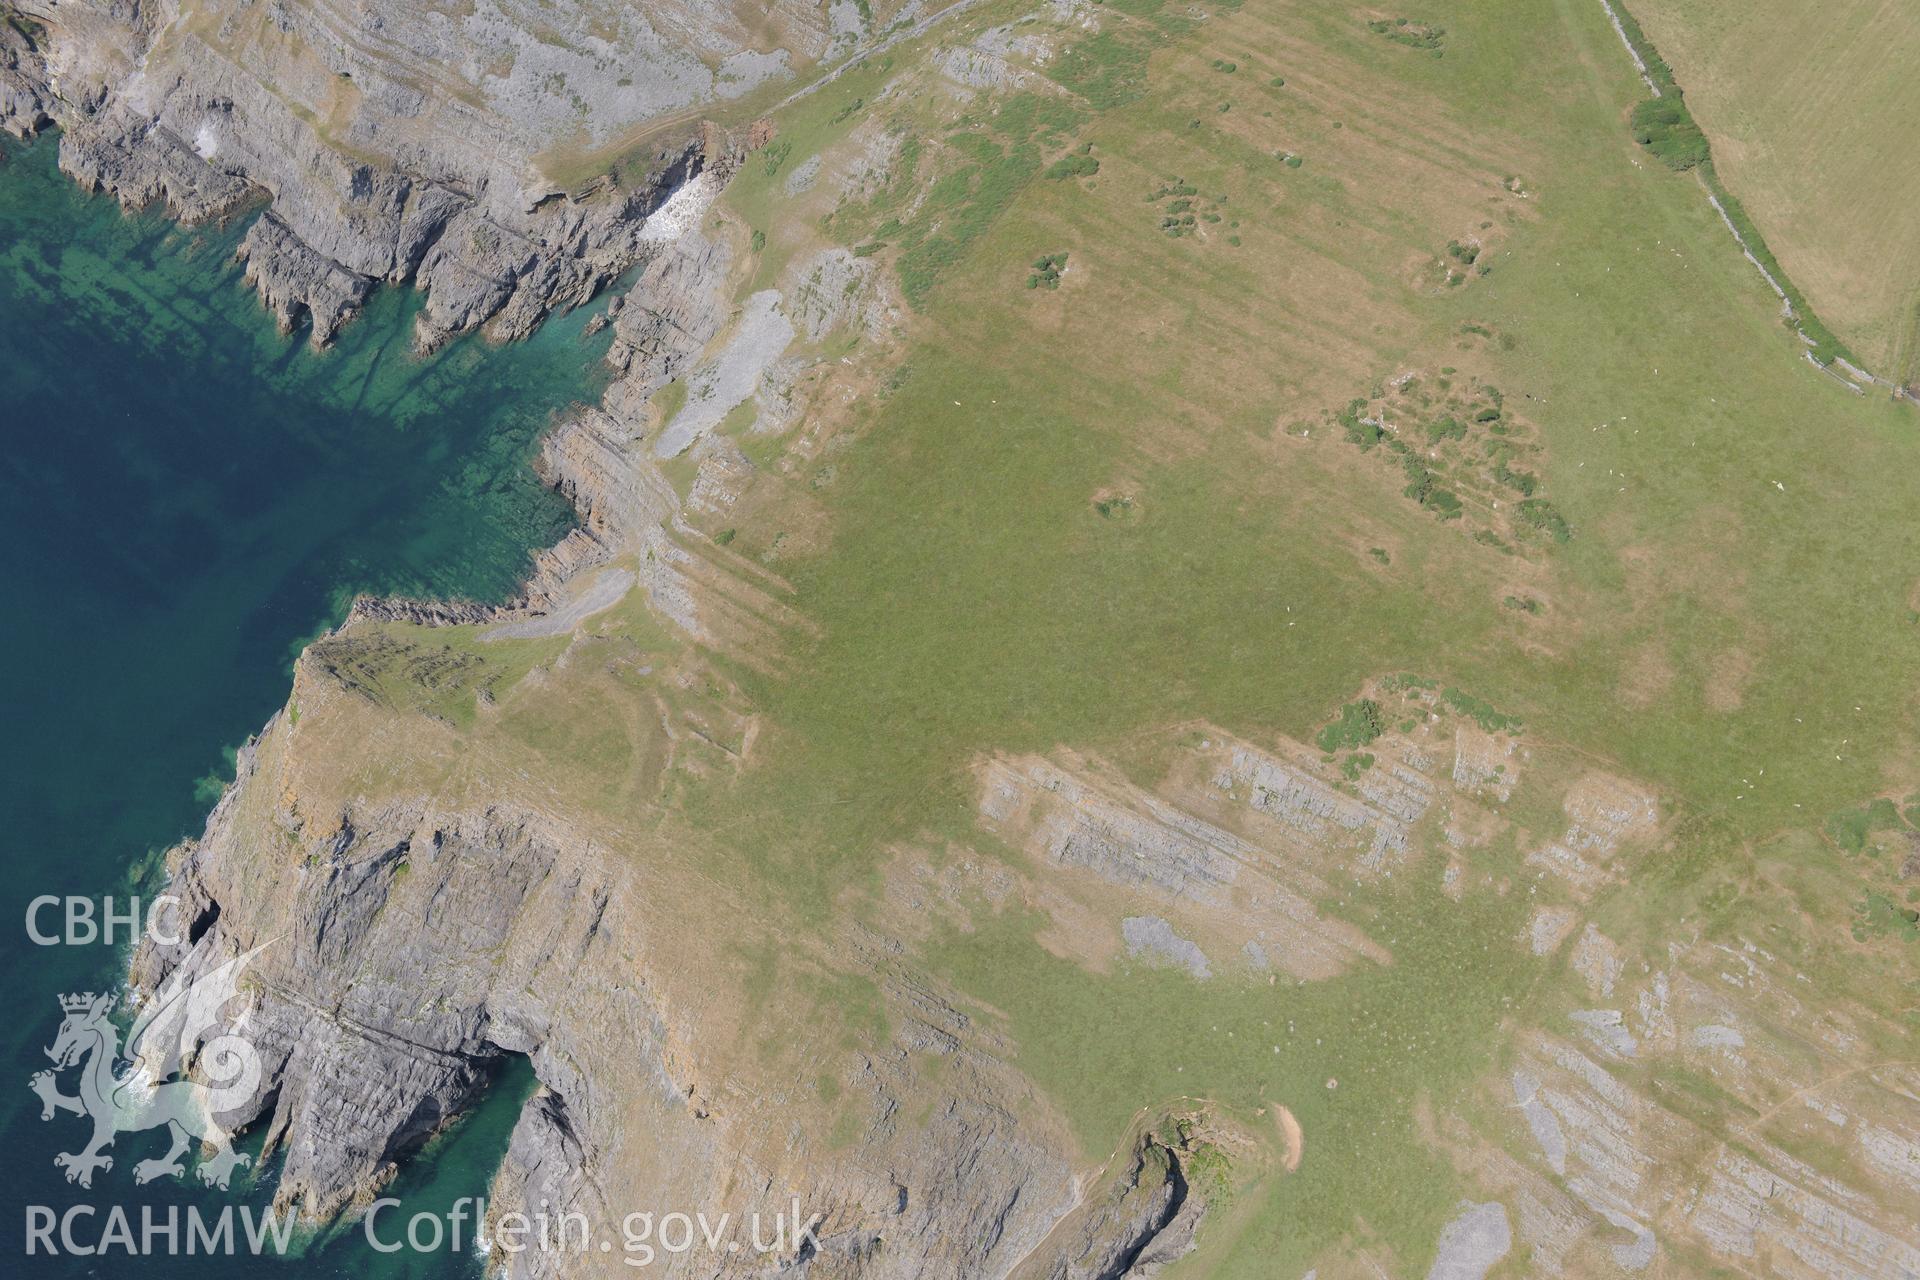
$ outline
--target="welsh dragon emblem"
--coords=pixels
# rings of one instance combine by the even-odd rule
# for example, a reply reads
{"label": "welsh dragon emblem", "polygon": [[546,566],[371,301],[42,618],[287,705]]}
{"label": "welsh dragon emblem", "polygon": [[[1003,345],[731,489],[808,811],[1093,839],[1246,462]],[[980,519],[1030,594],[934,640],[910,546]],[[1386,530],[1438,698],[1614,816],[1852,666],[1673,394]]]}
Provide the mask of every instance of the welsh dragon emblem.
{"label": "welsh dragon emblem", "polygon": [[[163,1155],[138,1162],[133,1170],[136,1183],[184,1175],[184,1157],[195,1140],[211,1149],[198,1164],[197,1175],[207,1185],[227,1189],[233,1171],[251,1162],[233,1147],[233,1136],[216,1118],[253,1099],[262,1075],[259,1053],[244,1036],[252,1003],[230,1018],[226,1009],[237,999],[239,976],[266,943],[189,981],[180,970],[140,1009],[128,1030],[124,1054],[118,1029],[108,1018],[117,998],[111,993],[66,994],[59,998],[65,1016],[49,1054],[55,1069],[36,1072],[28,1083],[43,1101],[42,1120],[64,1111],[92,1119],[92,1139],[81,1151],[54,1156],[69,1181],[91,1188],[94,1171],[112,1169],[112,1157],[105,1153],[119,1134],[165,1127],[171,1143]],[[57,1073],[79,1066],[78,1094],[60,1093]],[[196,1066],[207,1081],[184,1078]]]}

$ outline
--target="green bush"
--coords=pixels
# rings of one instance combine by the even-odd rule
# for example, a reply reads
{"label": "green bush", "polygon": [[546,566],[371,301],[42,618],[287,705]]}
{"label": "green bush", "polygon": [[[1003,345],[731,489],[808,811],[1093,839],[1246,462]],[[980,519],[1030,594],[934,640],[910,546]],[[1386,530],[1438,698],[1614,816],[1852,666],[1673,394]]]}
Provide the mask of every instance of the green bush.
{"label": "green bush", "polygon": [[1414,456],[1408,455],[1403,462],[1410,481],[1403,491],[1404,495],[1416,501],[1423,507],[1434,512],[1442,521],[1457,518],[1464,508],[1455,493],[1439,485],[1437,477]]}
{"label": "green bush", "polygon": [[1492,705],[1455,687],[1448,687],[1442,694],[1443,700],[1456,711],[1474,721],[1486,732],[1518,731],[1521,725],[1519,718],[1497,712]]}
{"label": "green bush", "polygon": [[1643,101],[1633,110],[1632,127],[1636,139],[1671,168],[1685,171],[1710,159],[1707,139],[1692,118],[1677,88],[1666,96]]}
{"label": "green bush", "polygon": [[1443,46],[1446,29],[1437,25],[1414,23],[1405,17],[1392,20],[1375,20],[1367,24],[1370,31],[1384,36],[1391,41],[1417,49],[1438,50]]}
{"label": "green bush", "polygon": [[1049,179],[1060,180],[1089,176],[1097,173],[1100,168],[1100,161],[1090,155],[1075,153],[1054,162],[1045,172],[1044,176]]}
{"label": "green bush", "polygon": [[1496,461],[1492,473],[1496,481],[1518,492],[1524,497],[1530,497],[1534,494],[1538,484],[1538,477],[1531,472],[1518,472],[1510,469],[1506,459],[1503,457]]}
{"label": "green bush", "polygon": [[1360,415],[1366,409],[1367,401],[1362,398],[1357,398],[1336,416],[1344,431],[1345,438],[1365,450],[1370,450],[1380,443],[1386,433],[1377,423],[1362,421]]}
{"label": "green bush", "polygon": [[1384,722],[1379,705],[1369,698],[1344,705],[1339,719],[1321,730],[1315,741],[1322,751],[1330,753],[1342,749],[1358,749],[1369,745],[1384,732]]}
{"label": "green bush", "polygon": [[1057,290],[1061,279],[1061,274],[1068,260],[1068,253],[1061,252],[1056,254],[1047,255],[1035,260],[1033,264],[1033,273],[1028,276],[1027,285],[1029,289],[1044,287]]}
{"label": "green bush", "polygon": [[1568,543],[1571,538],[1571,528],[1553,505],[1544,499],[1530,498],[1520,502],[1518,509],[1521,519],[1529,525],[1546,533],[1559,543]]}

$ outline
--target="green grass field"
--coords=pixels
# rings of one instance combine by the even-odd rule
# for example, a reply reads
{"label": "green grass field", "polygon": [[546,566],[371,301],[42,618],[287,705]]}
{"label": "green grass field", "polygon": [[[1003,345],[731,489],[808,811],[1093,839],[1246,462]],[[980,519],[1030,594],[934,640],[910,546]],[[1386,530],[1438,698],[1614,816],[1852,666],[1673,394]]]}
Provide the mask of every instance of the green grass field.
{"label": "green grass field", "polygon": [[[1571,2],[1545,15],[1504,11],[1452,26],[1446,58],[1391,67],[1439,116],[1428,131],[1491,151],[1480,172],[1524,156],[1536,204],[1508,232],[1492,273],[1463,293],[1421,298],[1396,279],[1394,209],[1371,237],[1323,227],[1356,208],[1339,155],[1397,148],[1417,172],[1425,152],[1386,112],[1326,133],[1328,187],[1302,193],[1228,139],[1182,136],[1191,77],[1087,122],[1104,168],[1091,186],[1029,181],[932,301],[928,338],[909,353],[905,383],[872,414],[827,499],[835,529],[831,553],[789,569],[824,637],[792,679],[757,691],[810,755],[913,792],[979,750],[1091,741],[1187,716],[1304,736],[1367,675],[1402,668],[1439,669],[1756,838],[1844,795],[1874,790],[1912,724],[1914,537],[1898,483],[1916,449],[1910,409],[1853,396],[1801,361],[1766,292],[1688,179],[1639,162],[1623,123],[1638,83],[1603,18]],[[1430,535],[1418,512],[1348,471],[1338,454],[1275,446],[1276,425],[1335,404],[1338,387],[1292,339],[1313,327],[1349,346],[1347,387],[1405,367],[1463,360],[1450,341],[1464,321],[1491,322],[1515,341],[1471,356],[1540,427],[1549,482],[1577,535],[1549,556],[1535,583],[1565,619],[1536,638],[1493,592],[1512,566],[1485,549]],[[1166,240],[1125,175],[1175,172],[1229,192],[1246,217],[1244,250]],[[1187,57],[1279,47],[1312,10],[1271,27],[1250,8],[1221,15]],[[1355,573],[1343,537],[1361,519],[1407,544],[1386,573]],[[1087,278],[1037,299],[1020,289],[1037,247],[1059,244]],[[1123,524],[1100,519],[1091,495],[1126,474],[1140,517]],[[1723,657],[1737,651],[1745,676],[1708,705]],[[1349,306],[1316,312],[1327,275],[1350,283]],[[1352,56],[1387,61],[1404,52],[1350,36]],[[1777,781],[1734,802],[1759,761]],[[1651,698],[1633,695],[1648,665],[1664,671]],[[897,727],[882,745],[866,729],[877,720]],[[1001,307],[1039,312],[1010,327]],[[1296,73],[1284,93],[1311,94]]]}
{"label": "green grass field", "polygon": [[[659,794],[708,875],[755,905],[756,928],[822,937],[877,910],[901,849],[1007,856],[974,823],[974,764],[985,755],[1073,748],[1155,771],[1139,745],[1175,725],[1205,720],[1252,741],[1313,740],[1371,680],[1405,670],[1436,678],[1462,716],[1514,718],[1559,781],[1590,768],[1630,777],[1662,799],[1663,842],[1593,914],[1650,957],[1688,911],[1728,938],[1775,909],[1802,922],[1778,942],[1834,991],[1878,1006],[1900,962],[1898,915],[1869,910],[1870,947],[1826,957],[1869,878],[1820,834],[1831,813],[1920,789],[1911,764],[1920,669],[1920,543],[1906,483],[1920,457],[1914,409],[1850,392],[1814,367],[1691,177],[1649,159],[1628,128],[1644,90],[1597,2],[1411,8],[1406,41],[1340,4],[1214,4],[1197,13],[1152,0],[1119,0],[1019,91],[964,97],[933,79],[914,45],[812,97],[780,119],[779,149],[750,156],[722,205],[755,258],[740,297],[825,243],[878,259],[901,297],[901,343],[837,346],[870,382],[835,421],[830,462],[760,439],[756,489],[708,530],[701,554],[764,561],[791,587],[780,654],[693,659],[623,611],[567,652],[501,656],[500,711],[473,718],[469,795],[498,780],[587,809],[626,838],[655,819],[635,778],[656,708],[751,709],[764,723],[750,760],[677,774]],[[1481,1087],[1513,1029],[1566,1008],[1566,983],[1522,949],[1523,895],[1444,899],[1429,855],[1406,876],[1317,904],[1378,937],[1394,960],[1297,987],[1085,968],[1043,947],[1039,915],[981,907],[966,930],[941,927],[919,958],[1018,1044],[1016,1058],[1098,1164],[1140,1115],[1195,1097],[1240,1114],[1283,1101],[1301,1120],[1311,1153],[1299,1172],[1242,1188],[1256,1208],[1204,1240],[1182,1274],[1261,1277],[1363,1252],[1418,1275],[1467,1184],[1419,1116],[1511,1123]],[[1331,423],[1355,398],[1378,401],[1407,373],[1426,386],[1499,387],[1499,416],[1419,444],[1498,449],[1493,424],[1526,423],[1527,465],[1568,532],[1505,548],[1409,499],[1403,472],[1355,449]],[[756,952],[754,990],[800,984],[824,1024],[871,1048],[887,1027],[869,982],[817,983]],[[890,137],[891,173],[860,196],[788,195],[785,176],[817,153],[837,163]],[[1488,874],[1516,882],[1519,839],[1557,835],[1559,793],[1545,784],[1517,794]],[[676,687],[639,674],[639,660],[686,663]],[[968,16],[970,30],[1021,13],[1004,3]],[[1053,283],[1029,288],[1038,261],[1066,255]],[[617,740],[577,731],[587,708]]]}
{"label": "green grass field", "polygon": [[1720,0],[1677,0],[1634,10],[1688,89],[1691,108],[1711,137],[1720,174],[1747,205],[1790,274],[1874,372],[1911,384],[1920,374],[1920,158],[1863,120],[1912,121],[1920,112],[1920,87],[1910,70],[1920,50],[1920,17],[1910,7],[1858,0],[1834,4],[1797,0],[1770,7],[1765,22],[1749,21],[1749,9]]}
{"label": "green grass field", "polygon": [[[949,272],[920,295],[927,320],[898,393],[872,407],[829,495],[832,550],[789,568],[801,607],[823,632],[789,678],[748,685],[784,731],[766,768],[727,801],[757,810],[767,858],[818,904],[838,900],[888,842],[963,827],[967,761],[985,750],[1113,749],[1146,727],[1202,717],[1243,733],[1309,736],[1367,676],[1403,668],[1443,672],[1558,740],[1651,784],[1689,817],[1674,876],[1695,878],[1897,776],[1913,729],[1915,534],[1900,481],[1916,460],[1912,410],[1854,396],[1810,367],[1693,180],[1642,160],[1625,122],[1643,91],[1597,3],[1449,12],[1443,59],[1373,38],[1337,6],[1222,8],[1202,27],[1175,26],[1152,4],[1126,5],[1150,55],[1137,94],[1097,78],[1041,162],[1092,143],[1097,176],[1015,182]],[[1408,1093],[1460,1089],[1487,1060],[1505,1001],[1525,994],[1509,912],[1433,925],[1432,889],[1408,887],[1368,906],[1401,922],[1396,965],[1306,992],[1205,991],[1166,976],[1092,977],[1039,949],[1017,917],[949,945],[939,959],[960,984],[1009,1016],[1021,1059],[1076,1122],[1089,1151],[1104,1151],[1139,1108],[1181,1093],[1246,1105],[1283,1096],[1338,1154],[1275,1186],[1270,1211],[1196,1274],[1262,1274],[1346,1238],[1417,1260],[1458,1192],[1409,1130]],[[1471,363],[1540,428],[1547,480],[1576,535],[1527,573],[1554,622],[1500,608],[1511,561],[1421,523],[1429,518],[1328,451],[1276,445],[1279,428],[1401,369]],[[1487,276],[1431,297],[1407,285],[1403,260],[1477,227],[1482,207],[1501,230]],[[1165,237],[1147,197],[1176,178],[1230,209],[1240,243]],[[1018,288],[1036,252],[1071,252],[1064,285],[1036,296]],[[1386,571],[1361,571],[1347,546],[1358,528],[1400,547]],[[1135,518],[1103,520],[1093,495],[1122,482]],[[750,172],[741,198],[759,226],[779,223]],[[1471,322],[1512,337],[1462,354],[1455,338]],[[1302,1030],[1279,1056],[1259,1031],[1284,1015]],[[1152,1053],[1088,1056],[1088,1046],[1131,1044],[1152,1026]],[[1532,197],[1521,210],[1495,196],[1513,173]],[[1237,64],[1231,89],[1197,70],[1220,58]],[[1099,49],[1085,54],[1138,75],[1138,63]]]}

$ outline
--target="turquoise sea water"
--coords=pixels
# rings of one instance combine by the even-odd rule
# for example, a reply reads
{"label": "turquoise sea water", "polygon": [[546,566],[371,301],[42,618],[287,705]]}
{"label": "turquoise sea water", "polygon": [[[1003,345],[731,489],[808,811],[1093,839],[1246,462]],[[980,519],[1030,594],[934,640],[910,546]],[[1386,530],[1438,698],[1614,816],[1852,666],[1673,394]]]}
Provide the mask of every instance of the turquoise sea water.
{"label": "turquoise sea water", "polygon": [[[372,1254],[357,1231],[309,1242],[294,1260],[23,1256],[27,1205],[141,1208],[267,1202],[273,1166],[245,1193],[222,1198],[169,1182],[136,1188],[130,1166],[165,1146],[158,1134],[125,1135],[90,1192],[67,1185],[52,1156],[84,1145],[86,1122],[64,1113],[45,1123],[27,1083],[60,1025],[59,992],[113,986],[125,948],[32,945],[25,929],[26,904],[36,896],[150,893],[156,853],[197,829],[229,768],[225,756],[285,700],[291,658],[307,638],[339,619],[355,591],[498,599],[514,590],[532,551],[563,534],[570,514],[527,468],[540,432],[568,402],[598,395],[603,341],[582,340],[587,311],[551,322],[529,341],[501,349],[468,339],[422,362],[408,351],[415,297],[386,289],[323,355],[281,334],[242,282],[232,254],[244,228],[180,230],[158,215],[125,216],[110,200],[83,195],[55,171],[54,143],[0,144],[0,597],[0,855],[6,872],[0,959],[8,976],[0,1039],[0,1275],[474,1275],[472,1254]],[[484,1191],[531,1078],[522,1067],[401,1178],[410,1211]]]}

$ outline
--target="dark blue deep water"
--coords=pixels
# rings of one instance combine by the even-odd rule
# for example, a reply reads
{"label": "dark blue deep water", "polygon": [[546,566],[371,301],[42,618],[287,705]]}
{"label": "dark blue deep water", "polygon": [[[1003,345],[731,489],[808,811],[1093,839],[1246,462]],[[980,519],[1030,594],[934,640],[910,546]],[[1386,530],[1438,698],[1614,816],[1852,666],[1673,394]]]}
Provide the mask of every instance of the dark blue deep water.
{"label": "dark blue deep water", "polygon": [[[541,431],[568,402],[597,395],[602,344],[582,340],[585,312],[549,323],[529,342],[503,348],[465,340],[424,361],[408,351],[415,297],[386,289],[323,355],[280,333],[243,284],[232,254],[244,228],[179,229],[157,214],[126,216],[110,200],[83,195],[57,173],[53,140],[0,150],[0,857],[5,887],[0,939],[5,988],[0,1031],[0,1276],[477,1275],[473,1254],[372,1254],[353,1230],[305,1242],[292,1260],[24,1256],[27,1206],[126,1208],[265,1204],[275,1167],[230,1198],[167,1182],[136,1188],[130,1166],[165,1144],[156,1132],[125,1136],[90,1192],[69,1186],[51,1159],[84,1144],[87,1123],[69,1114],[44,1123],[27,1083],[60,1025],[59,992],[114,986],[126,948],[32,945],[24,917],[34,896],[151,893],[157,854],[197,828],[229,771],[228,754],[285,699],[292,656],[360,591],[486,599],[511,593],[535,549],[558,540],[570,516],[527,467]],[[495,1090],[492,1101],[428,1149],[402,1177],[409,1210],[485,1191],[530,1078],[523,1069]]]}

